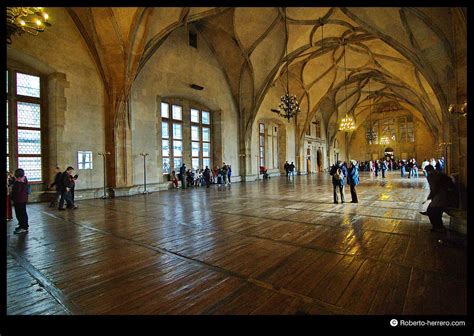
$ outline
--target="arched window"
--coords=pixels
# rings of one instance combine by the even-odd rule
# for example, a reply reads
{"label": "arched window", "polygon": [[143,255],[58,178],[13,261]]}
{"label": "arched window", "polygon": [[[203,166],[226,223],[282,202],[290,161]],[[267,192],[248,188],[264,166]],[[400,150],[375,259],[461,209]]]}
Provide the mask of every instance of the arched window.
{"label": "arched window", "polygon": [[7,86],[6,118],[7,138],[7,171],[21,168],[25,170],[25,174],[30,182],[43,182],[43,155],[42,130],[44,122],[42,122],[43,116],[42,114],[43,86],[42,80],[39,75],[17,71],[9,68],[6,72]]}

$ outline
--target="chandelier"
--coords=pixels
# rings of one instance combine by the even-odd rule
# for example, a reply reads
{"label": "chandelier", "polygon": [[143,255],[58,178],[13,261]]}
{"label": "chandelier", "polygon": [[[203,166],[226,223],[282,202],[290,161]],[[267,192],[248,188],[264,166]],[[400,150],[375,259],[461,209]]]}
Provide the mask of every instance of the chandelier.
{"label": "chandelier", "polygon": [[467,100],[462,104],[450,104],[448,108],[448,111],[453,114],[459,114],[464,116],[465,118],[467,115]]}
{"label": "chandelier", "polygon": [[[285,47],[286,69],[286,93],[281,96],[280,100],[279,109],[271,109],[271,111],[278,114],[282,117],[288,119],[288,123],[291,118],[295,116],[300,112],[300,108],[296,96],[289,93],[289,71],[288,48],[288,41]],[[285,27],[287,27],[287,21],[286,6],[285,9]]]}
{"label": "chandelier", "polygon": [[346,113],[345,117],[342,119],[340,125],[339,130],[345,132],[350,132],[354,130],[355,130],[355,122],[352,116],[348,113],[347,102],[347,78],[346,57],[346,53],[345,46],[346,48],[346,43],[347,42],[343,41],[344,51],[344,62],[345,82],[344,89],[345,93],[345,97]]}
{"label": "chandelier", "polygon": [[24,32],[34,35],[44,31],[46,26],[52,26],[48,21],[49,15],[45,12],[43,7],[6,7],[7,35],[6,41],[8,45],[12,43],[11,39],[12,35],[16,34],[20,35]]}

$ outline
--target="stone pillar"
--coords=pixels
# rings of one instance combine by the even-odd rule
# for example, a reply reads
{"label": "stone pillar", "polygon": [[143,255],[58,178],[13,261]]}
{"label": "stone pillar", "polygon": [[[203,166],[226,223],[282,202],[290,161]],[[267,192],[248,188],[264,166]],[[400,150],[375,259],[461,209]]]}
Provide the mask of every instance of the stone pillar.
{"label": "stone pillar", "polygon": [[190,104],[188,100],[180,100],[178,104],[182,106],[182,135],[183,151],[182,155],[183,161],[186,164],[187,168],[192,168],[191,161],[192,163],[191,156],[192,158],[191,147],[191,135],[190,108]]}
{"label": "stone pillar", "polygon": [[48,179],[47,183],[49,184],[53,182],[55,174],[55,167],[59,166],[61,170],[65,170],[67,164],[66,159],[67,155],[66,154],[67,149],[66,146],[67,140],[65,137],[66,113],[67,109],[67,101],[65,95],[65,89],[69,88],[69,84],[64,73],[55,72],[47,77],[48,99],[48,147]]}
{"label": "stone pillar", "polygon": [[222,110],[217,110],[212,112],[212,119],[211,117],[212,123],[211,127],[212,141],[212,160],[210,169],[212,169],[218,165],[221,166],[223,161],[223,136],[222,132],[223,128],[222,115]]}
{"label": "stone pillar", "polygon": [[162,97],[158,94],[156,97],[156,131],[155,136],[157,147],[154,154],[150,152],[150,159],[156,159],[157,163],[158,182],[160,183],[164,182],[162,168],[163,167],[162,160],[162,129],[161,106],[161,101]]}

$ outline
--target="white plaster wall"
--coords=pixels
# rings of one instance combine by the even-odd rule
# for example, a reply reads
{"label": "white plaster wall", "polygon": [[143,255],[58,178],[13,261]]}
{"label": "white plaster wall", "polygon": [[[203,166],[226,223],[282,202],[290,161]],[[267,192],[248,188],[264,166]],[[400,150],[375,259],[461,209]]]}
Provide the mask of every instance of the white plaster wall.
{"label": "white plaster wall", "polygon": [[[177,97],[198,102],[212,110],[221,110],[223,122],[222,132],[223,136],[223,161],[232,165],[234,177],[239,175],[238,136],[238,112],[222,69],[202,38],[198,34],[198,49],[188,46],[188,31],[184,28],[179,28],[171,34],[148,61],[137,77],[132,88],[131,104],[132,116],[132,153],[134,168],[134,185],[143,183],[143,160],[139,153],[145,151],[151,154],[148,158],[147,183],[156,183],[162,181],[162,177],[158,173],[158,167],[161,167],[161,142],[157,143],[155,135],[156,129],[156,122],[157,96],[166,97]],[[190,88],[190,84],[197,84],[205,88],[201,92]],[[186,163],[190,164],[189,158],[184,158]]]}
{"label": "white plaster wall", "polygon": [[[13,37],[13,43],[7,47],[7,59],[11,59],[26,65],[46,75],[56,72],[65,73],[70,87],[64,90],[67,103],[67,108],[65,113],[64,140],[65,155],[58,157],[58,163],[63,170],[70,165],[77,168],[77,151],[84,150],[94,151],[93,169],[77,171],[80,176],[76,183],[76,190],[91,188],[100,188],[103,184],[103,171],[102,162],[96,152],[104,150],[105,144],[104,119],[104,88],[98,71],[87,46],[71,18],[64,8],[47,7],[52,26],[36,36],[25,34]],[[52,166],[56,166],[56,162],[51,162]]]}

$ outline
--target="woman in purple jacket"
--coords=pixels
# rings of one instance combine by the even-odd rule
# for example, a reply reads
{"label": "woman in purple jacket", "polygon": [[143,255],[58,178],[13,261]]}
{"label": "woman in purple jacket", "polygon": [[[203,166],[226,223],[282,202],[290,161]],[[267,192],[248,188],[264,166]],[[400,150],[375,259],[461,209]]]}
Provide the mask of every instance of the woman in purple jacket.
{"label": "woman in purple jacket", "polygon": [[26,209],[26,205],[28,200],[28,181],[26,177],[23,169],[16,169],[14,174],[15,180],[13,183],[11,194],[11,198],[15,209],[15,212],[19,225],[14,231],[15,234],[26,233],[28,232],[29,225],[28,224],[28,217]]}

